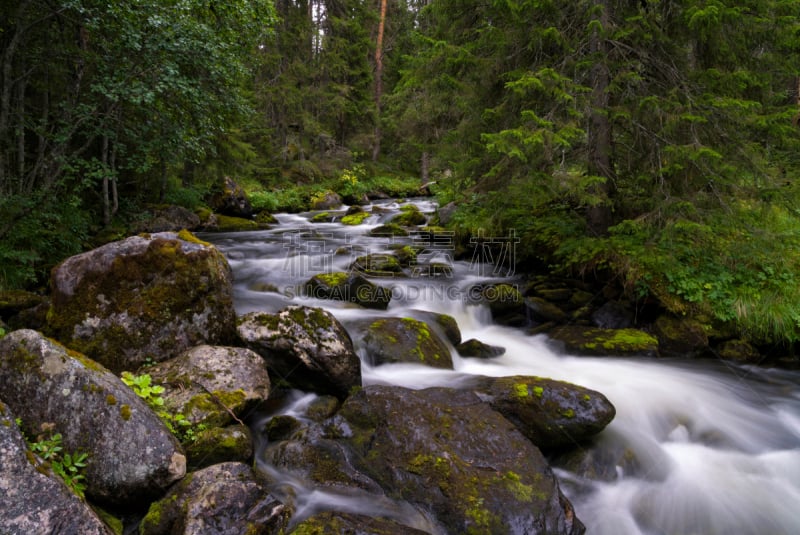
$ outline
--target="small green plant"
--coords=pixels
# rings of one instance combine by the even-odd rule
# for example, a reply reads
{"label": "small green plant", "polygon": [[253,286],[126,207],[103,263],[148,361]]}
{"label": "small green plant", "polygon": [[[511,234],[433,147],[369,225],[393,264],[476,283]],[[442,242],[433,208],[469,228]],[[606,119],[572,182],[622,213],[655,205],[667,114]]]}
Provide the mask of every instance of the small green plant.
{"label": "small green plant", "polygon": [[6,334],[6,330],[2,327],[0,327],[0,338],[3,338]]}
{"label": "small green plant", "polygon": [[135,375],[126,371],[121,374],[122,381],[131,388],[141,398],[147,402],[171,433],[183,443],[195,442],[198,433],[207,427],[203,424],[194,426],[184,414],[178,413],[174,414],[165,408],[165,401],[162,395],[165,391],[165,387],[153,383],[152,377],[148,374]]}
{"label": "small green plant", "polygon": [[64,453],[62,443],[62,436],[59,432],[46,437],[40,437],[36,442],[28,442],[30,450],[43,462],[39,465],[43,468],[48,468],[62,479],[67,486],[79,497],[83,498],[86,487],[83,472],[87,465],[88,454],[84,452]]}

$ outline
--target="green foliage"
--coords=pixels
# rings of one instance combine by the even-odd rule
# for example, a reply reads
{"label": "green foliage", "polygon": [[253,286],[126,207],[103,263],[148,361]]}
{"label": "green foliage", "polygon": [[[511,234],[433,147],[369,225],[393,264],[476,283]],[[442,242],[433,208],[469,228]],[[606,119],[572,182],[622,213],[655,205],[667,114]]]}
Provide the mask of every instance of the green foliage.
{"label": "green foliage", "polygon": [[182,443],[189,443],[195,441],[198,433],[207,427],[203,424],[194,425],[181,413],[174,413],[165,408],[165,401],[162,395],[166,389],[162,385],[153,384],[152,377],[148,374],[135,375],[126,371],[121,373],[121,380],[127,385],[150,406],[172,434],[176,436]]}
{"label": "green foliage", "polygon": [[28,442],[29,449],[42,461],[42,467],[51,469],[54,474],[58,475],[75,494],[82,498],[86,489],[84,471],[87,465],[88,454],[79,452],[73,453],[64,453],[62,443],[62,436],[59,432],[45,438],[43,437],[34,442]]}

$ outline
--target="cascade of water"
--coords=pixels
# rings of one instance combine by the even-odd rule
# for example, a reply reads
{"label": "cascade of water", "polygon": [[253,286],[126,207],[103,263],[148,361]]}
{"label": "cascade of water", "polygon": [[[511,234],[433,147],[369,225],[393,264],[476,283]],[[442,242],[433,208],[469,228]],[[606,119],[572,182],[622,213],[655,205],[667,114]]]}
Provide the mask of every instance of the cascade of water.
{"label": "cascade of water", "polygon": [[[454,353],[454,371],[405,364],[362,367],[364,384],[392,384],[415,388],[452,384],[460,376],[477,374],[490,376],[535,375],[568,381],[600,391],[616,406],[617,416],[589,450],[570,457],[594,459],[593,470],[578,470],[572,461],[556,458],[557,474],[580,519],[591,534],[787,534],[800,532],[800,405],[799,374],[793,371],[747,368],[714,361],[658,360],[623,358],[588,358],[560,354],[544,336],[528,336],[522,331],[492,324],[487,310],[466,298],[469,286],[486,278],[476,275],[470,262],[456,262],[448,279],[426,278],[384,281],[393,288],[393,301],[387,311],[364,310],[348,304],[304,298],[297,287],[315,273],[346,269],[353,254],[334,255],[343,248],[355,248],[360,253],[385,251],[394,239],[369,237],[366,233],[378,223],[349,228],[334,222],[311,225],[305,215],[279,215],[280,227],[269,231],[203,236],[217,245],[228,258],[236,275],[235,300],[239,314],[255,310],[274,311],[293,302],[326,307],[344,323],[380,316],[404,316],[417,309],[449,314],[457,320],[464,339],[474,338],[507,349],[503,356],[490,360],[461,359]],[[307,492],[299,504],[311,511],[326,504],[341,510],[357,510],[365,505],[355,496],[332,496],[294,482],[295,492]],[[409,515],[399,504],[378,504],[393,515]],[[257,283],[271,283],[278,292],[264,292]],[[428,201],[419,204],[425,212],[434,209]]]}

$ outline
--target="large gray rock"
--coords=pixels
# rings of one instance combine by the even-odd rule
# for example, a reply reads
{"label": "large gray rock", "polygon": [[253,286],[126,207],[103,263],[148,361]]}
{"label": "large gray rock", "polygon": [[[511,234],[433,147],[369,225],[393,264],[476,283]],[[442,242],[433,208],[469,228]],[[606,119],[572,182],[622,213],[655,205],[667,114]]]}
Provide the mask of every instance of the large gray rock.
{"label": "large gray rock", "polygon": [[165,407],[172,412],[183,414],[190,423],[212,426],[225,426],[233,421],[233,415],[240,416],[251,407],[267,400],[270,389],[270,381],[264,361],[259,355],[249,349],[241,348],[201,345],[187,351],[175,358],[148,368],[147,372],[155,382],[166,388],[162,396],[165,400]]}
{"label": "large gray rock", "polygon": [[539,448],[549,451],[574,448],[601,431],[612,421],[616,413],[615,408],[603,394],[574,384],[541,377],[515,376],[498,378],[484,377],[470,378],[466,384],[493,408],[502,414]]}
{"label": "large gray rock", "polygon": [[68,489],[60,479],[40,465],[28,448],[20,431],[15,424],[15,414],[0,400],[0,503],[0,533],[8,535],[65,534],[108,535],[112,533],[86,503]]}
{"label": "large gray rock", "polygon": [[0,340],[0,396],[22,420],[28,430],[38,430],[44,424],[52,424],[56,432],[62,434],[65,450],[89,452],[89,461],[86,469],[87,495],[103,502],[128,505],[158,496],[172,483],[184,476],[186,460],[178,442],[144,401],[107,369],[83,356],[31,330],[18,330]]}
{"label": "large gray rock", "polygon": [[192,473],[183,481],[171,489],[168,495],[160,501],[152,504],[140,527],[140,535],[180,534],[185,535],[225,535],[255,533],[282,533],[287,526],[290,513],[289,509],[268,493],[249,466],[241,463],[221,463]]}
{"label": "large gray rock", "polygon": [[131,237],[67,259],[52,270],[52,304],[48,314],[48,329],[58,340],[116,372],[136,369],[149,358],[159,362],[177,356],[180,352],[203,343],[225,343],[235,338],[235,314],[232,301],[231,271],[223,255],[212,245],[199,241],[188,231],[176,234],[171,232]]}
{"label": "large gray rock", "polygon": [[323,309],[301,306],[289,306],[274,314],[252,312],[243,316],[238,321],[238,334],[246,345],[264,358],[273,373],[297,388],[336,396],[340,398],[346,397],[352,388],[361,385],[361,373],[360,360],[354,351],[352,341],[348,333],[333,315]]}
{"label": "large gray rock", "polygon": [[351,272],[335,272],[315,275],[305,283],[304,288],[305,294],[314,298],[353,302],[363,307],[384,310],[388,307],[391,297],[391,290],[378,286],[357,273]]}
{"label": "large gray rock", "polygon": [[430,513],[447,533],[560,534],[579,534],[585,532],[569,502],[561,493],[556,479],[540,451],[512,424],[472,392],[441,388],[417,390],[385,386],[368,386],[347,399],[339,413],[341,439],[353,451],[349,458],[355,467],[369,476],[386,490]]}
{"label": "large gray rock", "polygon": [[411,318],[380,318],[369,325],[363,338],[363,345],[369,359],[373,365],[392,363],[412,363],[421,364],[437,368],[453,369],[452,356],[448,347],[435,331],[430,328],[427,323]]}

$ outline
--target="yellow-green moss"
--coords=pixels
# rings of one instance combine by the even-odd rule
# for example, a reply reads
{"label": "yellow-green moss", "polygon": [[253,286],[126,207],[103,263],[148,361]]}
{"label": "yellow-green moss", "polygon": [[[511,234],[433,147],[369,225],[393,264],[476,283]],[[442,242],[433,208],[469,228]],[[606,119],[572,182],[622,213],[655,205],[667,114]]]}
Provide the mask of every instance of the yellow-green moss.
{"label": "yellow-green moss", "polygon": [[178,238],[184,241],[192,243],[199,244],[205,246],[211,246],[211,244],[198,238],[191,232],[186,229],[181,229],[177,234]]}
{"label": "yellow-green moss", "polygon": [[539,398],[543,397],[544,388],[540,386],[534,386],[532,390],[533,390],[534,395]]}
{"label": "yellow-green moss", "polygon": [[125,404],[123,404],[120,408],[120,414],[123,420],[127,421],[130,419],[131,415],[131,409],[129,405]]}
{"label": "yellow-green moss", "polygon": [[344,272],[336,272],[332,273],[325,273],[316,275],[313,277],[327,286],[333,288],[342,285],[346,283],[350,273]]}
{"label": "yellow-green moss", "polygon": [[106,397],[106,400],[107,404],[113,406],[117,404],[117,399],[112,394],[108,394]]}
{"label": "yellow-green moss", "polygon": [[518,383],[514,385],[514,392],[517,397],[524,398],[529,396],[528,385],[524,383]]}
{"label": "yellow-green moss", "polygon": [[330,222],[333,218],[329,212],[320,212],[311,217],[310,221],[314,223],[326,222]]}
{"label": "yellow-green moss", "polygon": [[346,215],[342,218],[341,222],[346,225],[358,225],[371,215],[367,212],[357,212],[355,213]]}

